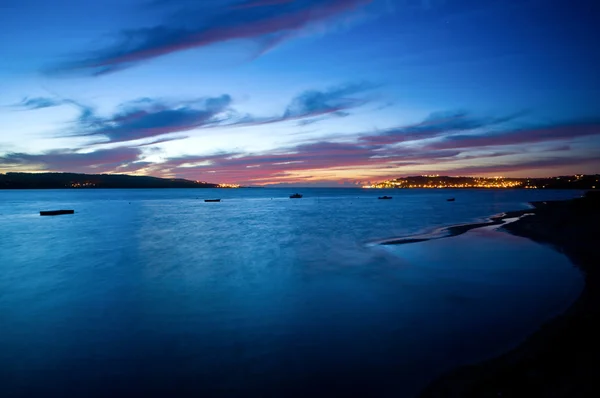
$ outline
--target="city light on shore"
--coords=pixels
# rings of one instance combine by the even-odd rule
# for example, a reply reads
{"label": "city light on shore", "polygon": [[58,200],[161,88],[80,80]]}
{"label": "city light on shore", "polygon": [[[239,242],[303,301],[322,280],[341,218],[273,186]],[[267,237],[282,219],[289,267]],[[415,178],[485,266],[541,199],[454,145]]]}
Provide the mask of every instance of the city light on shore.
{"label": "city light on shore", "polygon": [[377,188],[381,189],[398,188],[420,188],[418,189],[427,188],[435,189],[452,188],[502,188],[506,189],[511,188],[519,188],[525,185],[523,181],[512,179],[506,179],[502,177],[483,178],[479,177],[460,177],[434,176],[428,175],[426,176],[401,178],[399,179],[385,181],[363,186],[363,188]]}
{"label": "city light on shore", "polygon": [[585,189],[595,189],[597,177],[593,175],[589,176],[581,175],[541,178],[506,178],[501,176],[487,177],[471,177],[461,176],[457,177],[433,175],[425,175],[421,176],[412,176],[365,184],[361,188],[372,189],[390,189],[394,188],[411,189],[442,189],[446,188],[453,189],[471,188],[492,189],[515,189],[522,188],[526,189],[555,188],[559,189],[578,186],[576,188]]}

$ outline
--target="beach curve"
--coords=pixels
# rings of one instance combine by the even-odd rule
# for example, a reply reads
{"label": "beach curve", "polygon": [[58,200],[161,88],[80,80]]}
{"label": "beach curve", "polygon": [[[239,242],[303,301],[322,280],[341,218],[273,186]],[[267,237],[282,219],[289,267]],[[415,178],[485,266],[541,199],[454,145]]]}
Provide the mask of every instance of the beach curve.
{"label": "beach curve", "polygon": [[[600,279],[597,266],[600,262],[597,246],[600,236],[598,228],[600,224],[600,191],[590,191],[584,197],[565,201],[543,202],[532,202],[535,209],[509,213],[519,219],[502,227],[512,234],[550,245],[567,256],[584,273],[585,285],[578,299],[564,312],[543,325],[516,348],[496,358],[479,363],[458,368],[442,376],[428,386],[419,396],[423,398],[438,397],[581,397],[594,396],[597,391],[595,379],[600,370],[598,359],[600,352],[596,339],[600,330]],[[483,225],[472,224],[455,230],[458,234]],[[524,212],[532,213],[532,217],[523,217]]]}

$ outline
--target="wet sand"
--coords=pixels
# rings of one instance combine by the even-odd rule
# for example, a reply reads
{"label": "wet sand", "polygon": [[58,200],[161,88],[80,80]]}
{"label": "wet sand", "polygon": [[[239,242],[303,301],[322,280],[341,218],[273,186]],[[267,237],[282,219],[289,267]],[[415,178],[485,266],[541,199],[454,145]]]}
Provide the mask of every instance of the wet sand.
{"label": "wet sand", "polygon": [[[596,379],[600,373],[600,345],[598,341],[600,334],[600,280],[599,276],[600,256],[600,191],[589,193],[583,198],[566,201],[532,203],[534,209],[508,213],[493,219],[482,225],[492,225],[508,218],[517,217],[529,213],[534,213],[502,227],[510,233],[550,245],[570,258],[585,274],[585,287],[580,297],[569,310],[544,325],[517,348],[497,358],[481,363],[460,368],[441,377],[422,392],[421,397],[581,397],[596,396],[600,390],[600,382]],[[481,223],[448,228],[450,234],[456,235],[481,226]]]}
{"label": "wet sand", "polygon": [[[462,224],[445,227],[438,229],[432,232],[420,235],[413,235],[405,237],[394,238],[376,242],[377,244],[386,245],[396,245],[423,242],[431,240],[451,237],[463,234],[473,229],[497,225],[505,224],[507,220],[533,214],[533,210],[529,209],[524,210],[512,211],[492,216],[486,221],[476,223]],[[538,202],[541,203],[548,203],[546,202]]]}

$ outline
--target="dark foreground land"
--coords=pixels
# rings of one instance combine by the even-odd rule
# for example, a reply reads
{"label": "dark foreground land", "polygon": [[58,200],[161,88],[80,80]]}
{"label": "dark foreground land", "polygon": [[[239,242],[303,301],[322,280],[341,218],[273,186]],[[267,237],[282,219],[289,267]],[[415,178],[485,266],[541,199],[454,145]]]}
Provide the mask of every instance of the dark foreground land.
{"label": "dark foreground land", "polygon": [[7,173],[5,174],[0,174],[0,189],[54,189],[77,188],[164,188],[215,188],[219,185],[210,183],[181,179],[169,179],[146,176],[114,175],[100,174],[95,175],[89,174],[63,173]]}
{"label": "dark foreground land", "polygon": [[[558,250],[566,254],[585,274],[585,287],[579,299],[567,312],[549,322],[517,348],[501,357],[479,364],[461,368],[446,375],[432,384],[422,393],[420,397],[597,397],[600,392],[600,195],[600,191],[588,192],[584,198],[565,201],[533,203],[535,209],[521,212],[521,214],[534,213],[504,227],[513,234],[529,238],[539,242],[552,245]],[[517,211],[510,216],[519,215]]]}

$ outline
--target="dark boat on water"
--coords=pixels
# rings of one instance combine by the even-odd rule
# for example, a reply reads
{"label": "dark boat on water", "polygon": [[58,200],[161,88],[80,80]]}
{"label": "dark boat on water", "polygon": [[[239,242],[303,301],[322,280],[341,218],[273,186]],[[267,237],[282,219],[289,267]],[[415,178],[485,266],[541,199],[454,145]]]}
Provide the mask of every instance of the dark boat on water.
{"label": "dark boat on water", "polygon": [[219,202],[222,200],[220,199],[205,199],[204,202]]}
{"label": "dark boat on water", "polygon": [[454,202],[455,200],[455,198],[448,198],[447,201],[450,202]]}
{"label": "dark boat on water", "polygon": [[303,195],[296,193],[291,195],[290,194],[290,198],[302,198],[303,196]]}
{"label": "dark boat on water", "polygon": [[40,211],[40,216],[52,216],[68,214],[74,214],[74,210],[54,210],[52,211]]}
{"label": "dark boat on water", "polygon": [[392,199],[392,197],[390,196],[381,196],[383,197],[378,197],[378,199],[386,200],[387,199]]}

